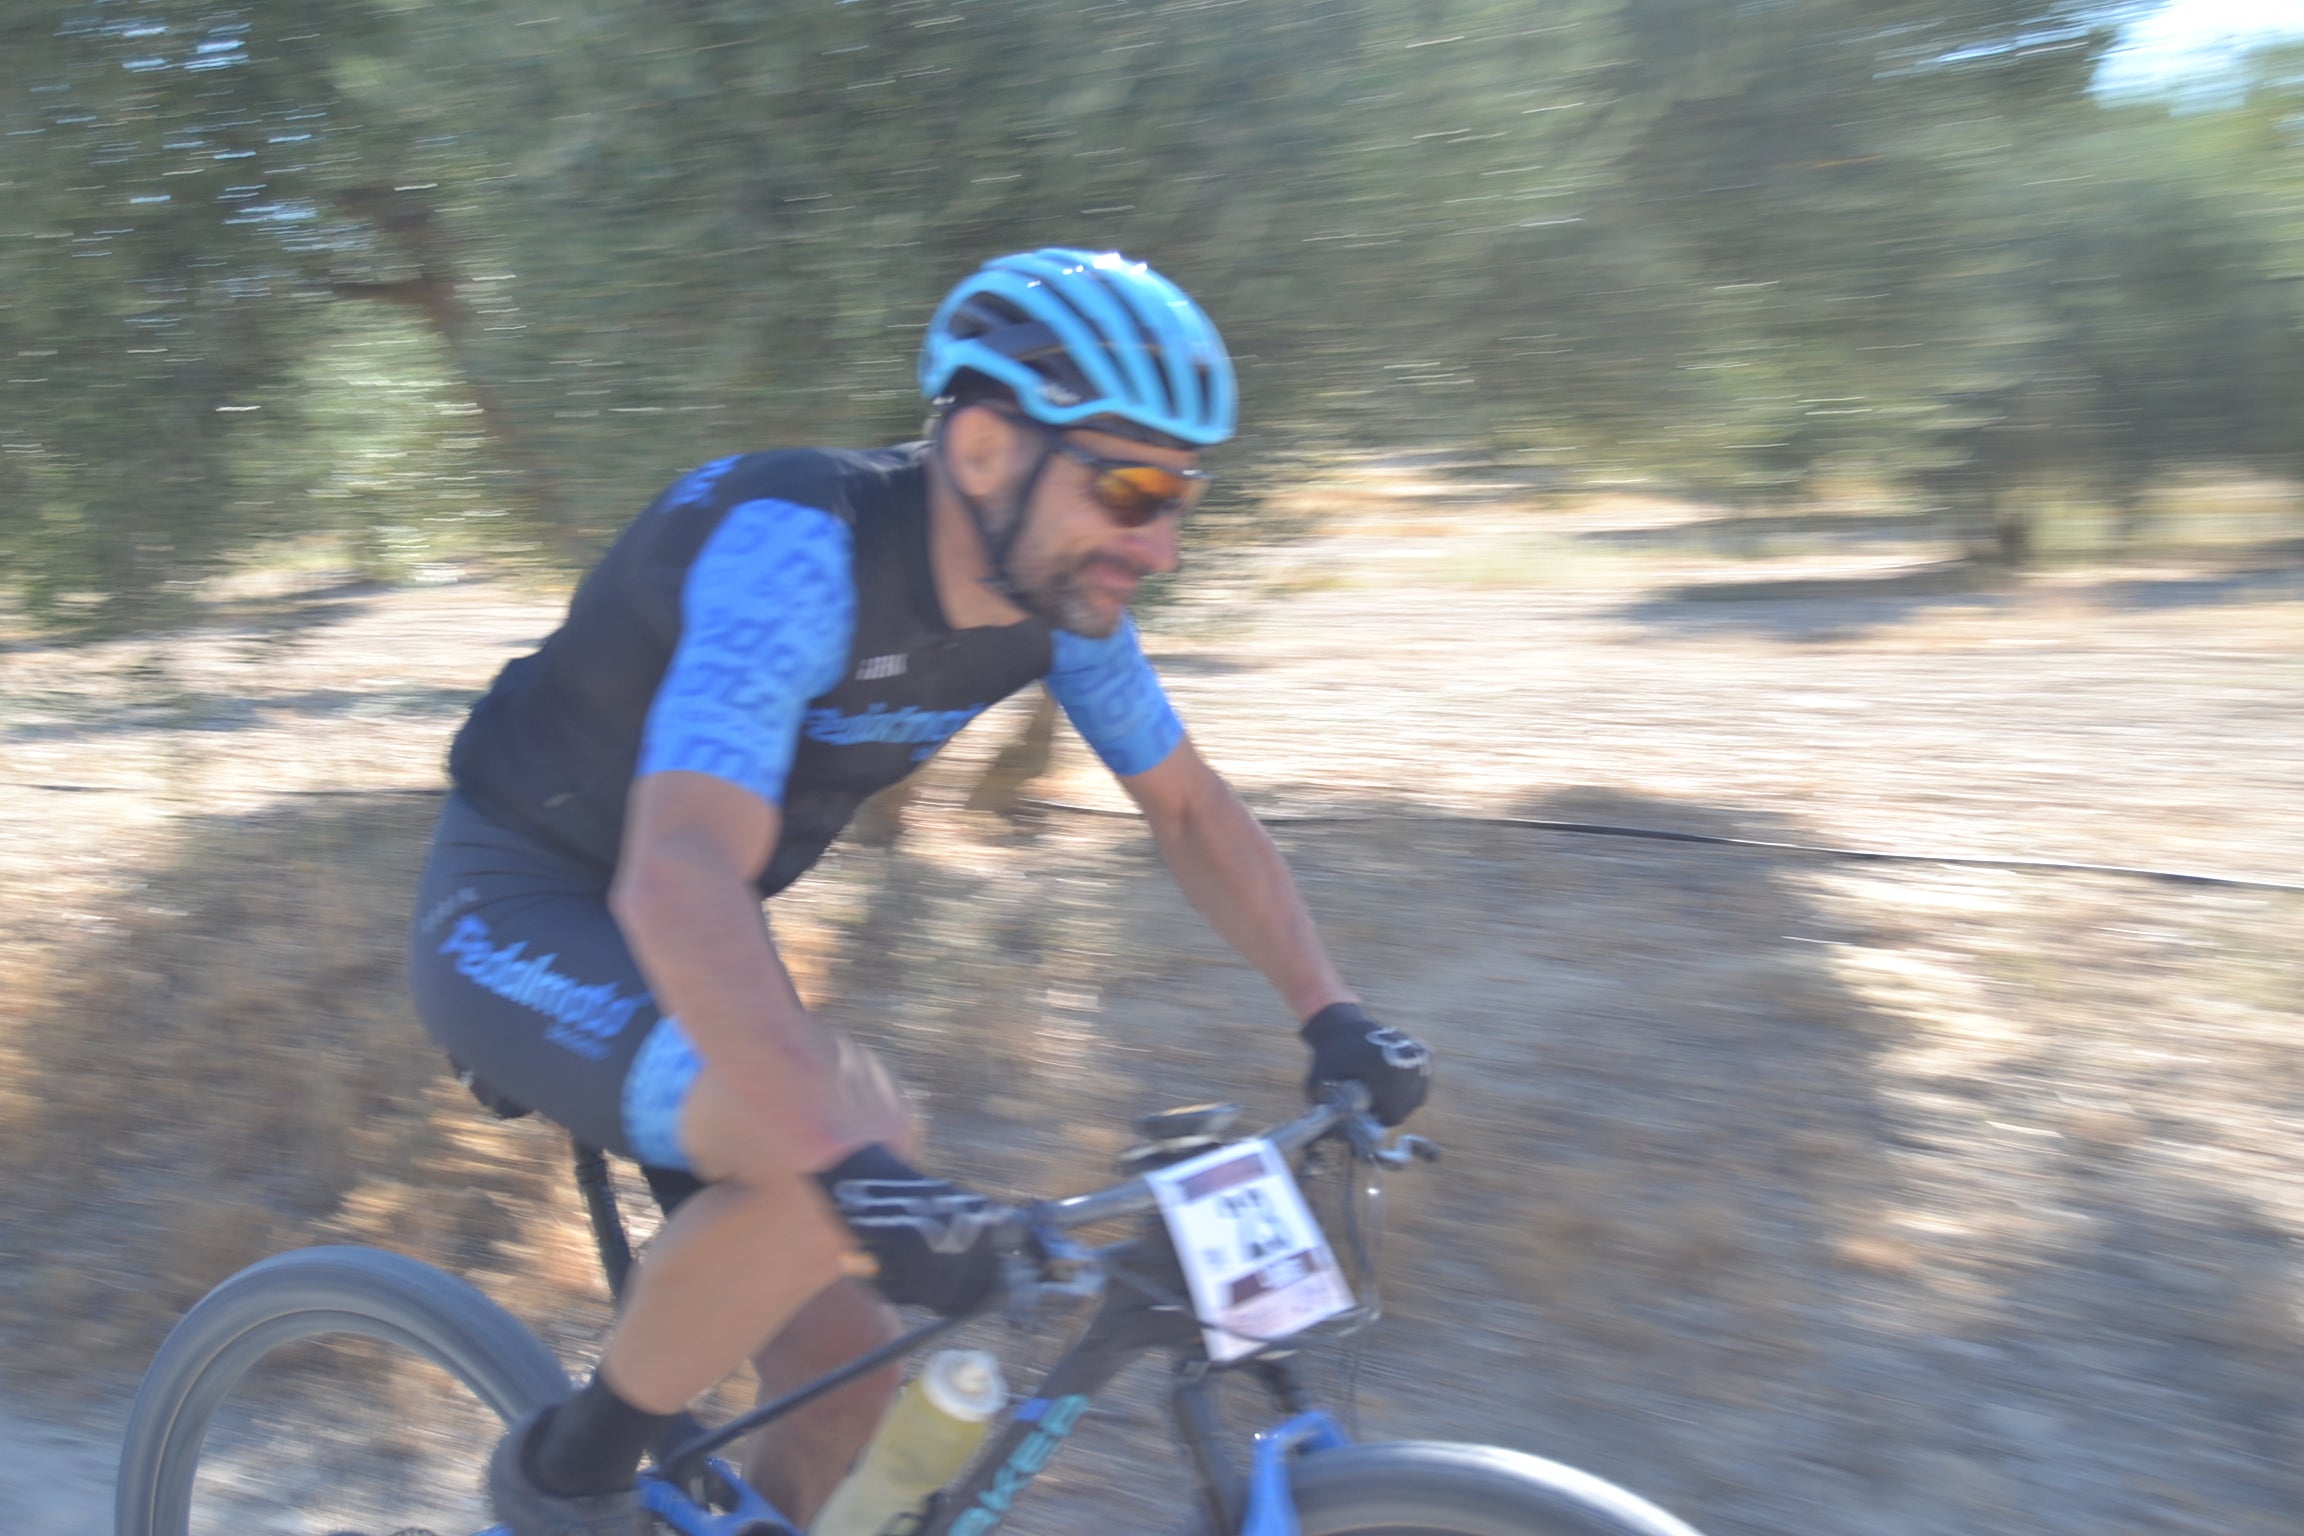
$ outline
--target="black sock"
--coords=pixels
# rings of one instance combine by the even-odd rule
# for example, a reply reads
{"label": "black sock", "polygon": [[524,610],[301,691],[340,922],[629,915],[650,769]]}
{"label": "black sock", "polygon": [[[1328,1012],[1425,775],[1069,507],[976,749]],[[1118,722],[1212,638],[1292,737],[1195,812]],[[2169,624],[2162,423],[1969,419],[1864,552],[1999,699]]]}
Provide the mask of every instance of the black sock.
{"label": "black sock", "polygon": [[545,1492],[562,1496],[604,1493],[631,1487],[641,1456],[658,1432],[673,1416],[648,1413],[622,1400],[598,1372],[581,1391],[551,1412],[525,1450],[524,1465],[529,1478]]}

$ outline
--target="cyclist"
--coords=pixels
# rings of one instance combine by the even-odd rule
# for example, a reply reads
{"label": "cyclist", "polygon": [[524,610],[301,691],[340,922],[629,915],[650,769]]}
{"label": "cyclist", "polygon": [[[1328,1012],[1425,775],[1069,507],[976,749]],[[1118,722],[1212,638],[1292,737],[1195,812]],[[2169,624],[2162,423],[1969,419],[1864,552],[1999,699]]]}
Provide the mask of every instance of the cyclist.
{"label": "cyclist", "polygon": [[[891,1301],[958,1313],[981,1303],[997,1277],[981,1196],[915,1168],[916,1127],[873,1056],[809,1017],[780,962],[760,904],[811,866],[866,796],[908,774],[985,707],[1039,678],[1142,810],[1185,893],[1281,993],[1313,1054],[1308,1081],[1364,1081],[1388,1124],[1407,1117],[1427,1093],[1429,1052],[1371,1019],[1330,962],[1278,850],[1185,734],[1144,657],[1127,606],[1141,578],[1176,568],[1181,521],[1205,482],[1197,454],[1234,430],[1234,372],[1215,328],[1180,288],[1120,255],[1050,248],[995,258],[952,290],[929,322],[919,379],[932,408],[926,440],[873,451],[811,450],[738,454],[687,473],[635,520],[579,586],[560,629],[505,669],[457,735],[449,760],[453,785],[421,882],[411,950],[412,991],[428,1029],[475,1083],[640,1162],[667,1213],[587,1386],[507,1433],[488,1472],[497,1517],[518,1536],[621,1536],[640,1527],[633,1473],[657,1430],[752,1351],[763,1392],[781,1392],[897,1334]],[[787,1514],[805,1523],[868,1437],[894,1384],[889,1371],[770,1426],[748,1469]],[[859,1246],[872,1262],[877,1296],[845,1267]]]}

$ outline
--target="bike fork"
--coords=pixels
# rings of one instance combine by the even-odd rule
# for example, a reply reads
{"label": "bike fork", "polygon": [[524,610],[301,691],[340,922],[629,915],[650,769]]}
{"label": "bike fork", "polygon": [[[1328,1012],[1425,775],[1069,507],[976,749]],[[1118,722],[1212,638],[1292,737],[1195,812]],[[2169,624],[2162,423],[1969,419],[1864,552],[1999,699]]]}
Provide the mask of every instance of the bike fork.
{"label": "bike fork", "polygon": [[1180,1360],[1169,1403],[1176,1434],[1199,1476],[1212,1529],[1223,1536],[1297,1536],[1298,1530],[1287,1463],[1303,1451],[1328,1449],[1349,1443],[1349,1438],[1326,1413],[1309,1409],[1309,1400],[1287,1358],[1261,1358],[1252,1363],[1255,1372],[1287,1419],[1255,1437],[1250,1468],[1245,1477],[1226,1453],[1210,1392],[1212,1367],[1204,1357]]}

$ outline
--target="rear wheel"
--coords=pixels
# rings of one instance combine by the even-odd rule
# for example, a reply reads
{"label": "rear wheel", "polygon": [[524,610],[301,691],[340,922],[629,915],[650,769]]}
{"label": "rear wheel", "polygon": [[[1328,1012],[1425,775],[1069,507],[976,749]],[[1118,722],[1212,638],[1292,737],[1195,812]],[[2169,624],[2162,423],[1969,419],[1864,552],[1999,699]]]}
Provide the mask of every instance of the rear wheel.
{"label": "rear wheel", "polygon": [[[217,1286],[172,1330],[147,1373],[130,1413],[117,1485],[116,1536],[187,1536],[196,1529],[243,1532],[389,1532],[416,1525],[471,1529],[487,1523],[476,1504],[477,1472],[504,1423],[567,1394],[569,1384],[556,1358],[531,1332],[468,1283],[405,1256],[372,1249],[337,1247],[300,1250],[255,1264]],[[258,1365],[268,1366],[255,1391],[235,1398],[235,1390]]]}
{"label": "rear wheel", "polygon": [[1499,1448],[1432,1442],[1347,1446],[1306,1456],[1292,1463],[1291,1478],[1301,1536],[1699,1536],[1692,1528],[1647,1501],[1587,1473],[1537,1457]]}

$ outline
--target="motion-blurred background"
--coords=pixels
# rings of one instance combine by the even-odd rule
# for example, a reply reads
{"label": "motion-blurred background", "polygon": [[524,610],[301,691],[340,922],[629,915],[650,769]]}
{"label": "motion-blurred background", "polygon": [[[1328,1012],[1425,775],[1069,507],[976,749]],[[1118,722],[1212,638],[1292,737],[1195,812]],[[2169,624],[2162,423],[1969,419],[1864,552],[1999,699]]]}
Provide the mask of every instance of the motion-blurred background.
{"label": "motion-blurred background", "polygon": [[[2023,519],[2025,497],[2061,493],[2136,532],[2157,479],[2203,464],[2282,466],[2295,454],[2304,358],[2300,56],[2274,32],[2203,79],[2151,5],[2048,0],[1518,0],[1514,3],[1189,3],[425,4],[362,0],[238,7],[119,0],[7,8],[1,524],[10,594],[40,621],[124,621],[233,559],[276,558],[284,541],[330,541],[379,574],[539,543],[557,559],[608,532],[675,467],[742,441],[880,440],[917,424],[912,345],[935,298],[986,253],[1051,242],[1140,251],[1206,299],[1242,358],[1252,445],[1470,443],[1572,475],[1633,472],[1748,504],[1784,505],[1843,475],[1951,517]],[[2234,0],[2225,23],[2245,33],[2261,12]]]}
{"label": "motion-blurred background", "polygon": [[[1593,1466],[1714,1531],[2284,1533],[2304,1506],[2304,1072],[2297,1063],[2304,838],[2304,7],[2032,0],[300,0],[15,0],[0,10],[0,1117],[0,1485],[28,1531],[100,1525],[121,1401],[172,1318],[241,1263],[313,1239],[385,1242],[465,1271],[580,1357],[602,1309],[550,1134],[486,1121],[442,1075],[400,995],[400,939],[449,731],[498,664],[535,643],[589,555],[681,468],[736,449],[909,436],[917,336],[938,295],[988,253],[1051,242],[1149,258],[1207,305],[1240,361],[1245,415],[1185,571],[1147,615],[1152,651],[1203,748],[1268,812],[1354,982],[1442,1052],[1431,1126],[1458,1158],[1397,1182],[1389,1319],[1360,1379],[1370,1433],[1492,1439]],[[812,1000],[891,1051],[934,1114],[938,1156],[980,1180],[1035,1192],[1096,1182],[1131,1110],[1220,1096],[1283,1113],[1299,1062],[1266,992],[1182,906],[1084,756],[1023,702],[987,718],[778,908],[778,935]],[[335,1531],[323,1483],[451,1481],[438,1435],[340,1440],[326,1478],[272,1433],[310,1410],[287,1380],[240,1437],[224,1529]],[[1151,1399],[1127,1399],[1087,1429],[1030,1530],[1164,1528],[1176,1480],[1144,1465]],[[1511,820],[1734,838],[1715,846],[1503,824]],[[391,1386],[412,1426],[435,1394]],[[1783,846],[1918,855],[1868,863]]]}

